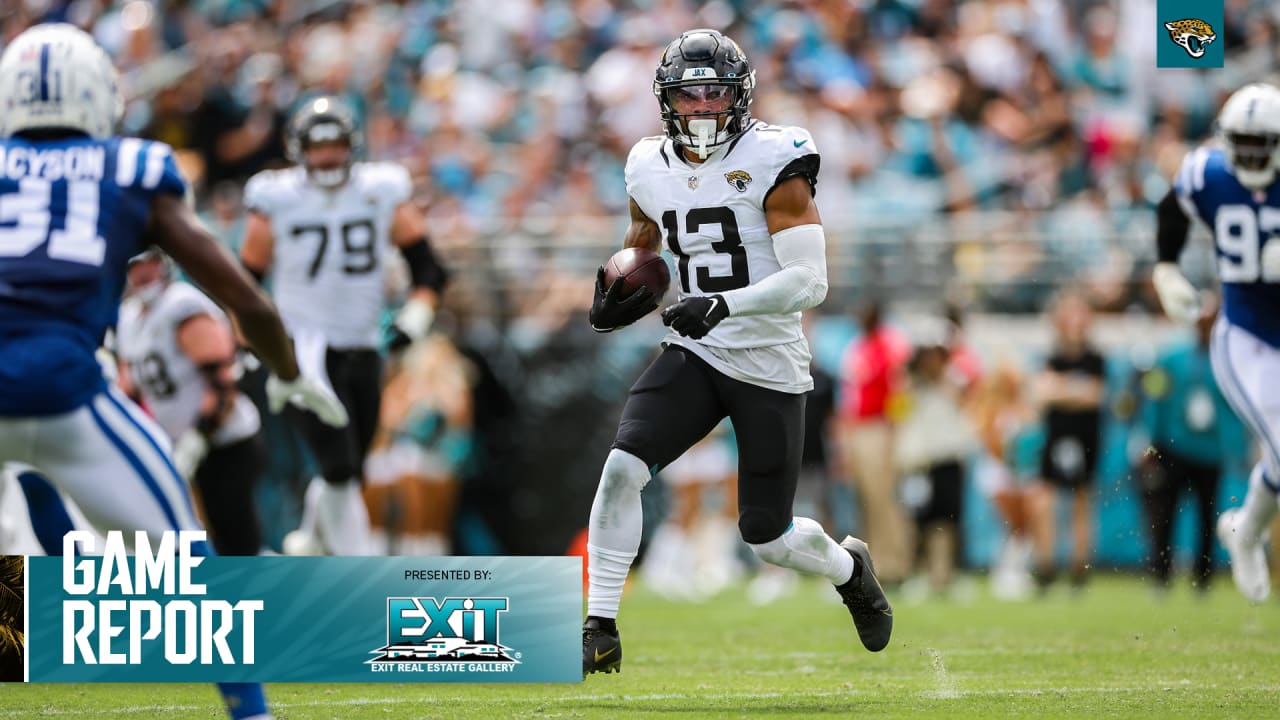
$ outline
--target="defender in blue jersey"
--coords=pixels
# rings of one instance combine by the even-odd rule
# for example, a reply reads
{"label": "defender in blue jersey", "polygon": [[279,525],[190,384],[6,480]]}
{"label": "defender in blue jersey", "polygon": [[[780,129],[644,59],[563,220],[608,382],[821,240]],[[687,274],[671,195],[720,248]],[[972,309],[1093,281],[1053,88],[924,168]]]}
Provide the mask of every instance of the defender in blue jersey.
{"label": "defender in blue jersey", "polygon": [[1280,406],[1273,383],[1280,383],[1280,240],[1274,239],[1280,228],[1280,89],[1264,84],[1251,84],[1234,93],[1223,106],[1218,119],[1219,147],[1200,147],[1187,155],[1169,193],[1159,205],[1157,238],[1159,260],[1152,279],[1165,311],[1170,317],[1192,323],[1198,313],[1198,294],[1176,266],[1192,220],[1203,223],[1214,235],[1219,276],[1222,283],[1222,312],[1213,330],[1211,356],[1215,378],[1237,415],[1249,426],[1263,448],[1263,458],[1253,469],[1244,505],[1224,512],[1217,524],[1217,534],[1230,555],[1233,578],[1239,590],[1252,602],[1263,602],[1270,592],[1270,578],[1263,545],[1265,531],[1277,511],[1277,495],[1280,491]]}
{"label": "defender in blue jersey", "polygon": [[[234,315],[244,336],[274,373],[267,389],[274,407],[292,401],[335,425],[346,424],[346,413],[335,396],[314,380],[300,375],[289,339],[273,306],[249,276],[218,245],[184,201],[185,186],[167,145],[113,135],[123,109],[114,66],[89,35],[67,24],[52,24],[33,27],[12,40],[0,58],[0,358],[0,464],[18,462],[40,471],[79,507],[98,531],[121,530],[130,541],[135,531],[160,532],[200,529],[183,480],[175,470],[165,434],[134,404],[105,379],[94,353],[115,321],[129,258],[153,244],[167,252],[197,282]],[[268,718],[261,687],[243,683],[221,685],[232,718]]]}

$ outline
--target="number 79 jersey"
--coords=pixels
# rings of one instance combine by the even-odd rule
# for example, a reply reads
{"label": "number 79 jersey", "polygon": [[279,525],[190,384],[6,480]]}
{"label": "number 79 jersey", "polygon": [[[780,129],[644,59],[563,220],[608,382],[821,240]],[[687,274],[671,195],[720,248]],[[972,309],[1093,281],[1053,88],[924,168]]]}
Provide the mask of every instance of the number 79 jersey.
{"label": "number 79 jersey", "polygon": [[395,208],[410,198],[412,186],[407,169],[393,163],[355,163],[347,183],[333,190],[322,189],[309,181],[302,166],[262,172],[251,178],[245,189],[246,206],[270,218],[274,245],[271,279],[272,295],[289,330],[324,334],[328,347],[350,349],[377,347],[380,315],[386,298],[385,278]]}
{"label": "number 79 jersey", "polygon": [[1223,289],[1223,313],[1228,321],[1274,347],[1280,347],[1280,238],[1280,183],[1274,183],[1264,191],[1255,192],[1241,185],[1228,167],[1224,153],[1220,148],[1202,147],[1191,152],[1185,157],[1174,183],[1176,195],[1185,213],[1191,218],[1202,222],[1213,234],[1219,275]]}
{"label": "number 79 jersey", "polygon": [[[641,139],[632,149],[626,167],[626,188],[641,210],[663,229],[666,246],[676,259],[679,297],[714,295],[757,283],[780,270],[765,216],[764,204],[770,192],[780,181],[799,175],[815,184],[820,161],[810,133],[799,127],[769,125],[758,120],[726,148],[716,152],[700,165],[686,161],[671,141],[663,136]],[[742,349],[770,347],[803,341],[800,312],[795,313],[727,317],[697,343],[715,348]],[[694,342],[680,337],[679,343]]]}

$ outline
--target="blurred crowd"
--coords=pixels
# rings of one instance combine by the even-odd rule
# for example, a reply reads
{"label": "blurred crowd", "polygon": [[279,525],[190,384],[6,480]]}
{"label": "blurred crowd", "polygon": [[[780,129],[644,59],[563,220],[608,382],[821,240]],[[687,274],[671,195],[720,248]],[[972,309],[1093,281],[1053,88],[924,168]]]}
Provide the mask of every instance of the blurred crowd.
{"label": "blurred crowd", "polygon": [[1222,38],[1228,60],[1224,71],[1156,70],[1156,0],[710,0],[496,0],[482,3],[423,0],[9,0],[0,19],[4,39],[33,22],[61,18],[89,28],[123,68],[129,97],[126,131],[163,140],[182,150],[185,169],[197,182],[199,203],[234,242],[239,184],[255,170],[282,162],[281,130],[289,112],[307,94],[341,93],[355,104],[368,135],[367,156],[404,162],[412,170],[439,244],[475,264],[535,274],[540,292],[569,282],[557,273],[590,273],[602,249],[614,245],[626,201],[620,170],[635,139],[661,131],[650,83],[663,44],[692,26],[716,26],[740,41],[757,69],[756,117],[810,127],[824,160],[819,202],[833,242],[833,288],[854,290],[878,283],[957,285],[994,309],[1032,311],[1044,306],[1044,277],[1088,277],[1093,304],[1120,310],[1135,301],[1133,282],[1149,259],[1150,211],[1189,145],[1207,136],[1221,98],[1245,82],[1264,78],[1275,67],[1280,9],[1264,0],[1228,0]]}

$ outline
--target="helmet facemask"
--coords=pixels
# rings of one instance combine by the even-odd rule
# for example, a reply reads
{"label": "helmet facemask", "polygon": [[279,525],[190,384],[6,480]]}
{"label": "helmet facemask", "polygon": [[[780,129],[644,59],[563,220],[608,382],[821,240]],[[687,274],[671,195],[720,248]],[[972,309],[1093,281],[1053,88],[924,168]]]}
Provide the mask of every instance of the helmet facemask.
{"label": "helmet facemask", "polygon": [[1270,133],[1255,133],[1223,132],[1222,139],[1228,161],[1238,181],[1243,185],[1253,190],[1262,190],[1269,186],[1275,179],[1277,169],[1280,165],[1280,134]]}
{"label": "helmet facemask", "polygon": [[349,108],[335,97],[321,97],[310,102],[293,117],[287,137],[286,150],[291,161],[304,167],[308,177],[316,186],[329,190],[338,188],[345,184],[362,146],[362,137],[357,129]]}
{"label": "helmet facemask", "polygon": [[[654,91],[659,100],[662,118],[667,134],[677,143],[694,151],[703,161],[717,148],[733,140],[744,130],[749,121],[749,90],[753,80],[754,73],[747,78],[718,78],[708,83],[706,77],[696,75],[688,79],[674,82],[655,82]],[[691,73],[706,69],[694,68]]]}
{"label": "helmet facemask", "polygon": [[[341,125],[335,122],[319,122],[309,127],[301,140],[301,151],[305,168],[310,179],[318,186],[329,189],[339,187],[347,181],[353,161],[353,152],[347,135]],[[318,151],[325,157],[322,162],[317,163],[313,151]],[[342,160],[332,161],[333,156],[342,155]]]}

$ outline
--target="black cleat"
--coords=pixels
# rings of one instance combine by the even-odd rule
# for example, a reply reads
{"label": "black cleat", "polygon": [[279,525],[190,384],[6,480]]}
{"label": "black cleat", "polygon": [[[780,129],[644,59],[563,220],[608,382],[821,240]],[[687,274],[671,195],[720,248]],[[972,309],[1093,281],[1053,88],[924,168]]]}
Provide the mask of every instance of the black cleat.
{"label": "black cleat", "polygon": [[854,570],[849,582],[835,587],[849,610],[862,643],[867,650],[877,652],[885,648],[890,640],[893,624],[892,609],[876,577],[868,547],[865,542],[848,535],[840,545],[854,558]]}
{"label": "black cleat", "polygon": [[583,676],[597,672],[611,673],[616,671],[621,672],[622,651],[619,634],[615,627],[606,629],[600,619],[589,616],[583,626]]}

